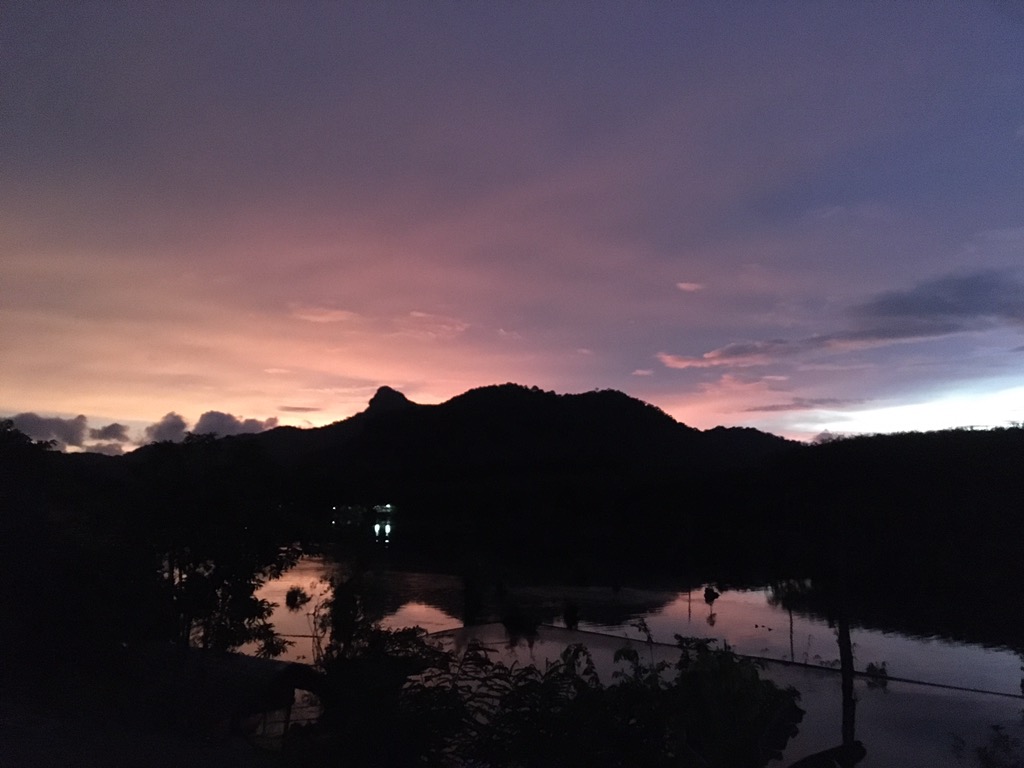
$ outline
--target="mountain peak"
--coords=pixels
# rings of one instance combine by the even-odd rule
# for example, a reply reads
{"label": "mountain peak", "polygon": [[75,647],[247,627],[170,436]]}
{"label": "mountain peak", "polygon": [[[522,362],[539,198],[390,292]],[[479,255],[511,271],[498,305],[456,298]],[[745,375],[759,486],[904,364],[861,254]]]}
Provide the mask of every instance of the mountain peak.
{"label": "mountain peak", "polygon": [[376,413],[401,409],[415,405],[404,394],[388,386],[380,386],[369,402],[368,411]]}

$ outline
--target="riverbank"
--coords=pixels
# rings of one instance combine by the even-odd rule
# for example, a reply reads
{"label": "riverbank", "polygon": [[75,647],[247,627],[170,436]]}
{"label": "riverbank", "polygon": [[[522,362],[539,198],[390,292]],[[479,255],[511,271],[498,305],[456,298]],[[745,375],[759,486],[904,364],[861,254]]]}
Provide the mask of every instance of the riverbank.
{"label": "riverbank", "polygon": [[[902,681],[878,682],[860,674],[853,683],[856,702],[856,737],[867,748],[867,755],[857,768],[932,768],[936,766],[975,766],[974,751],[991,743],[996,725],[1011,737],[1024,738],[1024,724],[1021,717],[1024,697],[992,694]],[[636,650],[644,661],[674,663],[680,655],[676,646],[548,626],[539,627],[533,640],[510,643],[506,630],[498,623],[441,632],[433,636],[447,648],[459,653],[473,641],[483,643],[492,659],[508,664],[543,666],[557,659],[562,650],[570,644],[582,643],[590,653],[602,682],[613,683],[614,653],[625,646]],[[800,692],[799,706],[805,711],[797,734],[788,742],[780,766],[841,744],[842,703],[841,678],[839,670],[765,660],[761,675],[783,687],[791,686]]]}

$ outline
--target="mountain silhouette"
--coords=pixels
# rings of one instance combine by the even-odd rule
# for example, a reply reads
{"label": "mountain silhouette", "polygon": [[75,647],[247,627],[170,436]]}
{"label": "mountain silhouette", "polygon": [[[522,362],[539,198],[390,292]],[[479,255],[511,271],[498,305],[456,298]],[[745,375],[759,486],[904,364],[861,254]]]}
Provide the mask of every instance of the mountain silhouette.
{"label": "mountain silhouette", "polygon": [[792,449],[796,443],[757,430],[720,428],[704,432],[680,423],[656,407],[612,389],[565,395],[513,383],[475,388],[438,405],[415,404],[393,388],[380,387],[365,410],[345,420],[316,429],[278,428],[258,435],[238,437],[256,444],[296,474],[295,485],[308,493],[312,504],[336,500],[370,505],[387,499],[417,506],[454,510],[485,506],[520,516],[526,510],[568,505],[588,505],[613,497],[620,498],[666,483],[749,469]]}
{"label": "mountain silhouette", "polygon": [[716,428],[705,433],[677,421],[656,407],[612,389],[565,395],[513,383],[475,388],[438,405],[418,405],[390,386],[377,389],[366,410],[344,420],[316,429],[277,428],[251,438],[283,458],[326,458],[366,463],[422,462],[438,468],[455,461],[461,467],[501,464],[522,467],[630,466],[637,465],[669,467],[682,463],[710,468],[748,464],[794,446],[794,442],[749,428]]}
{"label": "mountain silhouette", "polygon": [[368,411],[375,413],[397,410],[407,408],[414,405],[404,394],[388,386],[381,386],[369,402]]}
{"label": "mountain silhouette", "polygon": [[[511,383],[473,389],[438,405],[416,404],[391,387],[378,390],[362,413],[314,430],[282,427],[255,435],[191,435],[182,443],[158,442],[119,457],[53,452],[8,428],[0,462],[0,501],[19,511],[0,522],[6,541],[76,536],[95,549],[135,537],[144,543],[163,538],[204,541],[217,533],[242,548],[261,541],[332,541],[334,510],[392,503],[398,511],[389,553],[469,570],[498,559],[559,570],[574,579],[687,573],[750,583],[808,575],[856,587],[879,598],[865,601],[860,621],[871,622],[875,604],[911,606],[922,593],[964,594],[975,624],[982,613],[999,637],[1020,613],[1021,591],[1009,597],[1002,584],[1019,580],[1020,544],[1024,539],[1023,428],[1005,428],[864,436],[806,445],[747,428],[693,429],[646,402],[609,390],[564,395]],[[1015,608],[983,609],[983,595],[997,596]],[[53,539],[54,554],[67,543]]]}

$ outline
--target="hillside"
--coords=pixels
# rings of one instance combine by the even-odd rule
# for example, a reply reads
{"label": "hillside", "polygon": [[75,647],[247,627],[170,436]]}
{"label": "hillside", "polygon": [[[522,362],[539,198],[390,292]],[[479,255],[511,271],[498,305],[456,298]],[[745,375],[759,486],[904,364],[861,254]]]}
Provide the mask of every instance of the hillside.
{"label": "hillside", "polygon": [[6,529],[34,530],[39,517],[48,517],[56,530],[102,543],[134,527],[173,534],[194,524],[217,525],[225,532],[261,529],[261,535],[321,540],[337,506],[393,503],[400,512],[392,547],[446,563],[470,553],[483,558],[497,552],[545,564],[627,562],[642,569],[726,569],[751,575],[844,572],[863,580],[956,580],[966,571],[1002,578],[993,566],[1015,561],[1024,524],[1024,485],[1019,480],[1024,453],[1024,428],[876,435],[807,446],[747,428],[695,430],[650,405],[613,390],[562,395],[512,384],[477,388],[437,405],[415,404],[393,389],[381,388],[361,414],[318,429],[279,428],[261,434],[225,437],[193,435],[183,443],[155,443],[119,458],[32,452],[6,467],[12,480],[3,495],[24,513],[5,522]]}
{"label": "hillside", "polygon": [[343,421],[315,430],[278,429],[250,438],[275,458],[296,469],[305,488],[312,486],[327,494],[369,501],[382,495],[422,506],[425,497],[451,505],[471,493],[477,507],[485,494],[531,498],[550,493],[567,502],[566,494],[581,491],[588,485],[601,493],[611,487],[632,488],[668,477],[694,477],[720,471],[748,469],[795,446],[792,442],[750,429],[699,431],[678,422],[657,408],[615,390],[563,395],[512,384],[476,388],[439,405],[417,405],[390,388],[381,388],[364,411]]}
{"label": "hillside", "polygon": [[[1018,582],[1024,506],[1024,428],[866,436],[807,446],[748,429],[693,430],[651,406],[615,391],[564,395],[509,384],[476,389],[437,405],[415,404],[394,390],[381,389],[362,413],[320,429],[283,428],[248,436],[191,435],[184,443],[154,443],[122,457],[56,453],[32,442],[8,425],[0,441],[0,529],[11,592],[28,601],[38,583],[29,577],[40,563],[64,585],[37,617],[41,626],[88,603],[85,595],[127,591],[128,602],[150,600],[146,578],[124,580],[121,572],[148,573],[169,547],[205,563],[226,557],[247,567],[277,559],[283,541],[360,543],[366,554],[460,573],[510,567],[586,581],[680,576],[749,583],[812,575],[867,594],[865,605],[893,605],[892,594],[905,594],[908,605],[924,593],[961,594],[981,614],[985,595],[1019,606],[1023,595],[1006,587]],[[378,548],[369,529],[342,531],[331,525],[335,506],[370,506],[387,502],[397,509],[389,548]],[[987,611],[1012,622],[1019,609]],[[107,571],[90,567],[103,559],[117,564]]]}

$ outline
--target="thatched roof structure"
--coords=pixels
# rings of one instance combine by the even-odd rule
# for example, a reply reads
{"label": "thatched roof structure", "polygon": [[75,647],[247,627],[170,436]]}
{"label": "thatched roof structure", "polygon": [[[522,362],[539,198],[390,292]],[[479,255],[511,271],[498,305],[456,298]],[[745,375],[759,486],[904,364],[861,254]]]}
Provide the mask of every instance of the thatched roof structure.
{"label": "thatched roof structure", "polygon": [[280,710],[290,710],[295,698],[296,689],[317,693],[322,687],[323,676],[309,665],[253,657],[234,653],[220,653],[163,644],[139,649],[129,656],[126,669],[129,694],[140,708],[163,724],[201,731],[235,729],[247,718]]}

